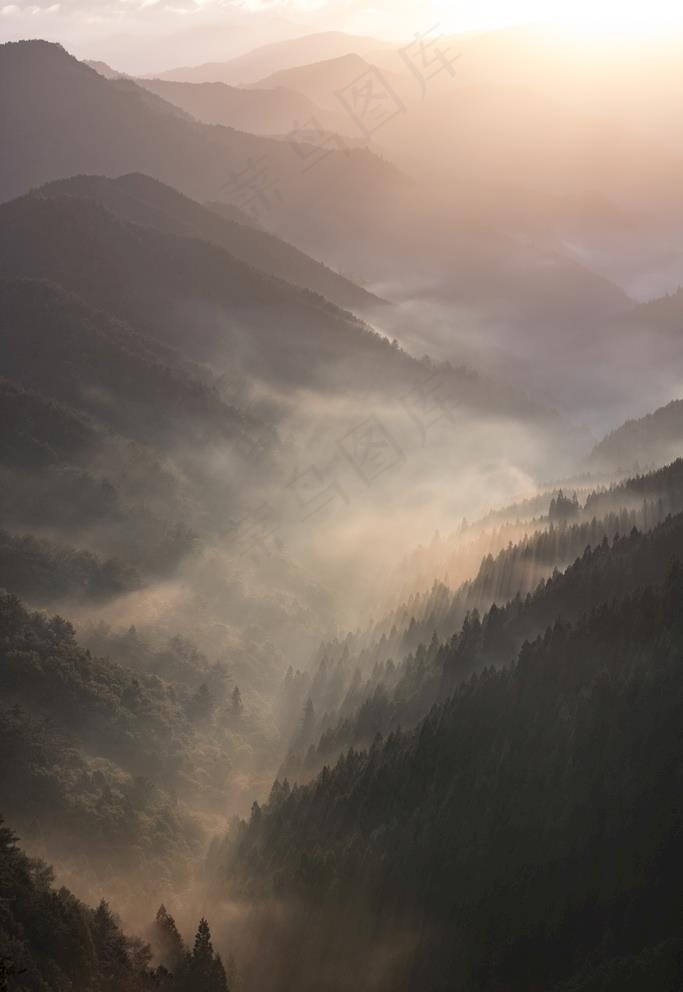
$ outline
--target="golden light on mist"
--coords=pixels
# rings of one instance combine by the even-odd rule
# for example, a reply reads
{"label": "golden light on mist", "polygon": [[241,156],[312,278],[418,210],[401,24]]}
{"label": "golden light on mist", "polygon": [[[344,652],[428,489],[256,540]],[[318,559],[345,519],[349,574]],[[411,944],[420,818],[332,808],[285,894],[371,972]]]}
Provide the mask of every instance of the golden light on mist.
{"label": "golden light on mist", "polygon": [[450,31],[484,30],[525,23],[552,24],[563,31],[585,38],[606,39],[635,38],[666,34],[683,28],[683,6],[679,0],[632,0],[628,2],[624,0],[494,0],[478,5],[470,12],[453,6],[449,0],[436,0],[433,8],[441,26]]}

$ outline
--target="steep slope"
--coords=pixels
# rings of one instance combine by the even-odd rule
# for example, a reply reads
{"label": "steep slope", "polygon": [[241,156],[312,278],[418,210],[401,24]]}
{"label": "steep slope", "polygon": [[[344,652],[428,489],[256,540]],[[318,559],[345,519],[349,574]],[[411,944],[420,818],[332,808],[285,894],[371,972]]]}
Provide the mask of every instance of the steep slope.
{"label": "steep slope", "polygon": [[361,388],[394,376],[396,382],[411,385],[419,365],[352,316],[319,297],[258,272],[212,244],[121,221],[96,201],[75,197],[34,194],[0,206],[0,265],[5,276],[46,279],[79,296],[93,306],[131,322],[133,326],[194,360],[216,362],[216,370],[240,369],[279,382],[315,383],[324,377]]}
{"label": "steep slope", "polygon": [[[350,751],[307,788],[275,784],[268,806],[254,808],[251,819],[234,832],[222,861],[230,866],[229,892],[276,899],[284,908],[288,974],[307,992],[324,966],[335,990],[352,989],[359,968],[374,969],[376,990],[419,988],[435,992],[456,986],[466,992],[540,989],[619,990],[652,987],[675,992],[683,976],[683,937],[677,903],[683,868],[678,840],[682,826],[679,800],[683,685],[680,608],[683,574],[679,563],[658,589],[648,588],[619,605],[603,606],[573,626],[559,623],[522,649],[510,669],[474,678],[411,733],[393,733],[364,753]],[[283,988],[253,955],[248,964],[249,976],[267,990]]]}
{"label": "steep slope", "polygon": [[317,60],[337,58],[352,53],[361,55],[368,51],[382,50],[383,45],[376,39],[351,35],[340,32],[323,32],[262,46],[224,63],[209,63],[193,67],[178,68],[159,74],[160,79],[174,80],[188,82],[222,82],[234,85],[247,85],[273,73]]}
{"label": "steep slope", "polygon": [[310,678],[288,685],[294,710],[302,711],[307,699],[313,702],[316,721],[294,739],[283,773],[292,780],[304,781],[349,747],[368,746],[376,734],[415,724],[432,706],[468,678],[489,666],[504,666],[526,640],[537,636],[558,617],[573,622],[599,603],[629,596],[649,583],[660,584],[666,576],[672,556],[683,557],[683,460],[661,471],[591,495],[581,516],[548,526],[497,554],[485,556],[475,577],[454,590],[437,583],[428,595],[413,598],[377,624],[375,629],[322,645]]}
{"label": "steep slope", "polygon": [[116,175],[136,171],[147,173],[201,200],[224,198],[241,207],[247,201],[269,221],[302,234],[318,224],[338,221],[350,234],[369,203],[388,201],[404,183],[397,172],[365,150],[353,150],[347,155],[335,150],[304,174],[302,159],[287,143],[197,122],[172,105],[128,80],[108,80],[67,54],[60,46],[38,41],[0,45],[0,123],[5,151],[0,162],[0,201],[16,196],[45,181],[85,173]]}
{"label": "steep slope", "polygon": [[601,441],[593,450],[588,461],[590,467],[599,471],[623,472],[633,470],[634,466],[644,468],[665,464],[683,454],[683,400],[675,400],[665,406],[642,418],[628,421]]}
{"label": "steep slope", "polygon": [[[133,867],[150,881],[155,872],[185,874],[187,855],[198,848],[199,829],[185,810],[174,810],[169,791],[186,788],[182,783],[194,730],[185,710],[191,696],[185,691],[95,657],[78,647],[72,626],[61,618],[28,613],[13,595],[0,595],[0,655],[3,661],[0,682],[0,726],[3,739],[2,807],[35,849],[40,847],[73,864],[82,856],[86,876],[108,876]],[[136,781],[145,776],[150,779],[149,806],[142,792],[136,792]],[[169,828],[162,840],[154,825],[165,819]],[[50,819],[44,815],[51,805]]]}
{"label": "steep slope", "polygon": [[[41,395],[6,379],[0,379],[0,465],[16,469],[44,468],[58,462],[77,463],[91,457],[102,442],[102,433],[92,421],[62,403],[52,401]],[[0,283],[0,299],[3,305],[11,306],[19,327],[18,300],[7,292],[8,285]],[[23,289],[35,302],[35,291],[41,291],[41,286],[27,285]],[[39,347],[34,339],[32,346],[32,358],[39,359]],[[0,329],[0,345],[4,354],[7,343]],[[59,370],[53,366],[53,382],[60,379]],[[11,362],[3,360],[3,369],[8,373]],[[53,293],[50,301],[57,305],[58,293]],[[26,380],[26,369],[22,362],[22,377]]]}
{"label": "steep slope", "polygon": [[[416,360],[348,312],[340,310],[321,297],[271,277],[248,266],[214,244],[120,219],[94,199],[37,192],[0,206],[0,265],[7,276],[48,280],[77,295],[90,305],[130,324],[137,331],[180,353],[186,360],[209,364],[215,376],[223,376],[225,394],[229,397],[260,382],[280,392],[297,388],[349,393],[360,397],[381,396],[400,407],[397,397],[405,396],[439,372],[428,362]],[[546,410],[523,393],[462,367],[443,369],[444,381],[468,420],[477,414],[514,420],[517,429],[530,432],[534,442],[528,451],[532,459],[543,449],[562,459],[585,441],[555,412]],[[492,430],[487,441],[493,451],[505,442]],[[266,403],[261,414],[272,423],[275,415]],[[332,407],[328,428],[337,430]],[[149,216],[149,206],[142,202],[142,217]]]}
{"label": "steep slope", "polygon": [[[19,837],[0,819],[0,877],[5,905],[0,916],[0,978],[3,990],[29,989],[44,992],[60,992],[64,989],[97,989],[103,992],[151,992],[162,988],[166,992],[230,992],[225,969],[219,955],[213,951],[209,926],[205,918],[200,919],[193,950],[186,948],[172,917],[162,904],[146,934],[153,944],[153,949],[140,938],[126,935],[117,916],[103,898],[94,910],[62,885],[57,889],[54,869],[44,862],[28,856],[18,845]],[[159,965],[150,967],[153,955],[161,960]],[[230,976],[231,984],[234,979],[234,967]]]}
{"label": "steep slope", "polygon": [[96,200],[122,220],[143,224],[171,234],[199,239],[215,245],[255,269],[321,295],[339,306],[361,311],[381,306],[381,300],[275,236],[250,225],[246,215],[235,219],[208,207],[204,207],[167,186],[141,174],[133,174],[110,180],[103,177],[81,176],[49,184],[42,190],[47,196],[65,194]]}
{"label": "steep slope", "polygon": [[[371,70],[372,65],[365,59],[354,53],[327,60],[317,60],[312,64],[301,65],[274,73],[252,84],[250,88],[268,90],[281,87],[302,94],[311,100],[327,108],[336,109],[341,108],[335,93],[348,87]],[[403,81],[393,73],[384,72],[383,76],[395,88],[403,89]]]}
{"label": "steep slope", "polygon": [[0,530],[0,589],[10,589],[20,597],[36,605],[60,602],[101,602],[140,588],[140,579],[134,569],[117,559],[103,560],[89,552],[76,549],[43,539],[37,539],[27,535],[14,535]]}
{"label": "steep slope", "polygon": [[663,334],[672,334],[679,335],[683,326],[683,288],[679,288],[678,291],[665,297],[643,304],[635,308],[629,316],[629,320],[634,323],[640,323]]}
{"label": "steep slope", "polygon": [[318,106],[306,96],[280,86],[269,90],[242,89],[221,83],[188,83],[153,79],[136,81],[140,86],[181,109],[206,124],[216,124],[259,135],[289,135],[313,120],[325,130],[343,132],[348,129],[348,120],[340,113],[335,113]]}
{"label": "steep slope", "polygon": [[[570,297],[585,309],[614,305],[614,294],[590,285],[589,274],[556,259],[551,260],[528,247],[521,264],[515,261],[520,251],[517,239],[493,227],[485,238],[445,209],[442,193],[431,185],[420,187],[365,148],[322,147],[319,141],[297,144],[196,122],[181,110],[128,80],[107,80],[54,45],[39,41],[0,46],[0,125],[7,149],[0,162],[0,201],[48,181],[84,173],[112,176],[141,171],[199,200],[217,201],[246,210],[259,222],[338,270],[359,272],[365,282],[394,281],[410,294],[426,281],[447,299],[484,305],[492,295],[506,314],[512,309],[526,320],[525,307],[538,312],[538,301],[552,297],[541,315],[546,326],[549,312],[556,316]],[[555,278],[560,280],[559,292],[552,291]]]}
{"label": "steep slope", "polygon": [[[53,285],[25,280],[0,284],[0,348],[3,372],[14,381],[0,380],[0,517],[4,527],[23,537],[29,530],[68,546],[50,553],[21,544],[5,548],[8,574],[22,578],[17,588],[33,603],[71,591],[79,598],[93,585],[89,578],[65,581],[64,555],[84,549],[97,557],[122,559],[121,575],[132,566],[149,578],[169,573],[195,546],[189,523],[209,489],[201,468],[193,462],[192,452],[213,446],[230,455],[236,465],[257,462],[272,445],[272,431],[252,415],[245,416],[221,398],[206,374],[182,361],[181,356]],[[226,507],[235,499],[235,486],[222,478],[220,489]],[[105,582],[102,587],[124,591],[126,581]],[[33,590],[24,578],[32,573],[38,579]]]}
{"label": "steep slope", "polygon": [[[246,439],[250,420],[222,401],[199,370],[185,364],[178,354],[99,310],[52,284],[27,280],[0,283],[0,343],[3,373],[12,380],[92,417],[120,435],[163,448],[181,443],[184,438],[213,437],[239,442]],[[56,416],[37,407],[28,409],[30,396],[19,410],[15,399],[15,425],[28,432],[27,424],[40,415],[40,429],[32,448],[49,440],[44,428],[60,423]],[[91,450],[104,439],[92,435],[92,427],[77,425],[80,433],[87,429],[91,434]],[[60,441],[60,461],[67,453],[64,442]],[[24,448],[28,457],[29,437]]]}
{"label": "steep slope", "polygon": [[105,62],[96,60],[86,60],[85,64],[94,70],[100,75],[107,79],[113,80],[123,78],[127,78],[126,74],[118,71],[114,69]]}
{"label": "steep slope", "polygon": [[5,904],[0,921],[1,980],[5,989],[26,988],[55,991],[66,984],[71,988],[88,987],[108,988],[113,980],[122,992],[143,992],[151,987],[151,975],[148,971],[150,953],[142,942],[126,937],[104,901],[97,910],[90,909],[65,888],[54,887],[54,871],[44,864],[28,857],[18,846],[18,837],[0,821],[0,874]]}

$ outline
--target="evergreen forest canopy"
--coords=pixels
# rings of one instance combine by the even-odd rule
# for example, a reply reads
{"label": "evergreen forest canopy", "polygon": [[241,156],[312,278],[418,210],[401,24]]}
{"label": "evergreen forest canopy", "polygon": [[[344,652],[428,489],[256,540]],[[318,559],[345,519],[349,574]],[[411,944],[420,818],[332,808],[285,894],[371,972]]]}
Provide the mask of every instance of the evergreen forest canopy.
{"label": "evergreen forest canopy", "polygon": [[[0,992],[679,992],[683,985],[683,397],[683,260],[678,131],[683,96],[672,39],[606,49],[525,27],[446,37],[458,58],[431,76],[387,38],[333,31],[291,37],[271,10],[231,12],[272,40],[217,61],[197,20],[192,37],[207,55],[179,69],[143,44],[149,70],[107,63],[94,26],[91,52],[15,35],[23,6],[0,9],[0,807]],[[360,79],[380,81],[396,112],[378,125],[350,95]]]}

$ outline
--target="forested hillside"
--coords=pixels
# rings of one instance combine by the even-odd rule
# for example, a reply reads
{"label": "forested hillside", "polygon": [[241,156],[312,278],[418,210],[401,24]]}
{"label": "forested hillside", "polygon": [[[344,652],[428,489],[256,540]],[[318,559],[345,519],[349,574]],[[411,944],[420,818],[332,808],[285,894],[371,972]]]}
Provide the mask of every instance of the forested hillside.
{"label": "forested hillside", "polygon": [[115,179],[93,176],[81,176],[49,184],[42,189],[47,196],[64,194],[96,200],[122,219],[150,226],[170,233],[197,238],[214,244],[254,268],[292,284],[319,294],[340,307],[363,311],[381,305],[382,301],[307,255],[261,228],[248,214],[236,210],[237,219],[225,216],[228,206],[219,202],[205,207],[165,185],[143,174],[130,174]]}
{"label": "forested hillside", "polygon": [[285,687],[289,708],[304,718],[291,740],[291,750],[280,772],[293,780],[305,780],[348,747],[369,746],[376,734],[414,724],[471,673],[506,663],[525,639],[541,632],[556,618],[575,620],[593,604],[620,598],[651,582],[661,582],[670,563],[683,553],[683,491],[681,487],[683,464],[680,460],[664,469],[587,495],[582,506],[560,494],[550,500],[549,515],[533,520],[534,534],[483,559],[475,576],[454,589],[438,582],[429,593],[412,597],[367,629],[320,646],[312,675],[289,673]]}
{"label": "forested hillside", "polygon": [[150,967],[153,953],[148,944],[123,932],[118,919],[104,900],[93,910],[65,889],[55,887],[52,869],[44,863],[26,857],[17,844],[17,837],[0,820],[0,882],[4,896],[0,913],[0,989],[19,988],[28,992],[61,992],[66,989],[95,988],[104,992],[146,992],[157,988],[173,992],[230,992],[223,963],[213,950],[209,927],[205,918],[200,921],[193,948],[185,947],[170,916],[162,905],[157,915],[152,933],[167,964]]}
{"label": "forested hillside", "polygon": [[657,467],[680,456],[683,418],[683,401],[675,400],[665,406],[642,418],[628,421],[601,441],[591,453],[590,463],[598,469],[624,472],[632,470],[634,465],[643,467]]}
{"label": "forested hillside", "polygon": [[683,871],[678,843],[682,824],[679,800],[683,693],[681,675],[683,571],[677,563],[659,587],[650,586],[614,605],[602,605],[574,624],[557,620],[543,635],[526,643],[502,672],[488,667],[468,680],[412,732],[395,731],[365,752],[350,751],[308,787],[276,784],[266,807],[254,807],[250,821],[236,829],[228,845],[231,886],[248,898],[272,898],[309,907],[316,920],[307,932],[291,931],[298,948],[291,972],[309,985],[316,966],[316,936],[332,926],[344,928],[331,965],[350,977],[365,953],[372,962],[374,948],[413,932],[415,942],[403,949],[412,963],[407,973],[400,951],[386,965],[393,988],[530,989],[623,990],[650,987],[674,992],[683,977],[683,935],[680,928],[679,894]]}
{"label": "forested hillside", "polygon": [[0,992],[683,992],[683,289],[682,8],[665,0],[633,5],[554,0],[539,21],[528,0],[484,0],[470,9],[441,3],[431,25],[417,0],[397,4],[96,0],[0,6]]}

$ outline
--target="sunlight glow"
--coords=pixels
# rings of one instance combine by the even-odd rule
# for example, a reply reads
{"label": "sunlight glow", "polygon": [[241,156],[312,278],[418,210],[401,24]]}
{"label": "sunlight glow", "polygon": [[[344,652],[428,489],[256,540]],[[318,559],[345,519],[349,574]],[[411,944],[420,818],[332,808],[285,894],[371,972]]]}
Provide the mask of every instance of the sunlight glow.
{"label": "sunlight glow", "polygon": [[564,31],[583,37],[592,37],[597,39],[650,37],[683,28],[683,3],[679,0],[609,0],[492,0],[478,4],[470,13],[454,7],[450,0],[436,0],[433,7],[441,25],[450,31],[482,30],[531,22],[552,23]]}

